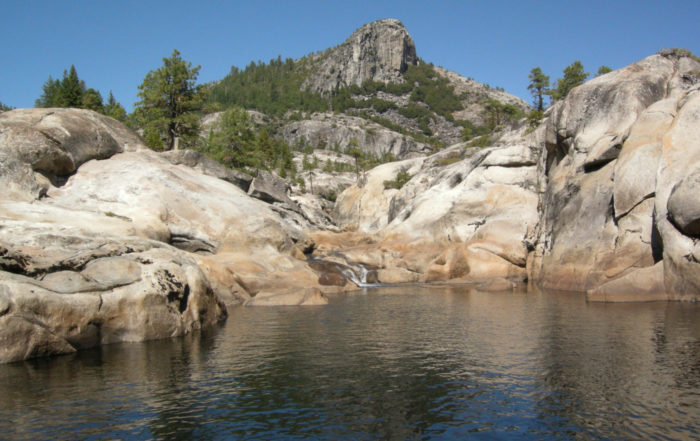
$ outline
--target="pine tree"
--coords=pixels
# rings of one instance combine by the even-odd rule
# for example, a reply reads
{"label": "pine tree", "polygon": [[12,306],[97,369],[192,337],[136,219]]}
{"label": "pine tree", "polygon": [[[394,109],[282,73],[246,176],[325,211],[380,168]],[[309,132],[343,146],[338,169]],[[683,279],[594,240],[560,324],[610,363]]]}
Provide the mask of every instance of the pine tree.
{"label": "pine tree", "polygon": [[85,92],[85,83],[79,79],[76,69],[72,64],[68,73],[64,72],[60,85],[58,101],[61,107],[66,107],[81,108],[83,104],[83,96]]}
{"label": "pine tree", "polygon": [[540,67],[534,67],[529,74],[530,83],[527,87],[530,91],[534,98],[534,103],[536,110],[541,111],[544,109],[543,96],[548,92],[550,84],[550,76],[544,75]]}
{"label": "pine tree", "polygon": [[90,88],[83,93],[81,107],[85,109],[92,110],[100,113],[104,112],[103,100],[101,94],[96,89]]}
{"label": "pine tree", "polygon": [[57,107],[61,107],[59,101],[59,97],[60,93],[61,83],[58,79],[54,80],[50,75],[49,77],[42,87],[42,94],[35,102],[35,107],[42,108]]}
{"label": "pine tree", "polygon": [[600,66],[596,74],[596,77],[612,72],[612,70],[609,66],[603,65],[601,66]]}
{"label": "pine tree", "polygon": [[107,103],[104,107],[103,113],[107,116],[111,117],[121,122],[125,122],[126,118],[126,111],[119,102],[117,102],[113,95],[112,91],[110,91]]}
{"label": "pine tree", "polygon": [[564,69],[564,77],[557,80],[556,88],[552,90],[550,94],[555,101],[563,100],[573,88],[584,83],[589,74],[590,73],[584,71],[583,65],[580,61],[576,61]]}
{"label": "pine tree", "polygon": [[199,117],[194,113],[201,109],[205,98],[205,89],[195,84],[201,66],[192,67],[191,63],[182,59],[176,48],[169,58],[163,58],[163,65],[158,69],[148,73],[139,87],[138,96],[142,99],[134,105],[138,120],[143,127],[145,136],[154,139],[156,135],[165,141],[164,148],[170,150],[177,147],[178,141],[182,138],[186,144],[193,144],[198,137],[199,125]]}
{"label": "pine tree", "polygon": [[252,123],[246,110],[240,107],[234,107],[224,112],[221,116],[217,124],[210,133],[209,140],[205,148],[205,153],[214,159],[230,167],[241,168],[248,166],[254,166],[253,162],[258,159],[252,153],[255,137],[252,128]]}

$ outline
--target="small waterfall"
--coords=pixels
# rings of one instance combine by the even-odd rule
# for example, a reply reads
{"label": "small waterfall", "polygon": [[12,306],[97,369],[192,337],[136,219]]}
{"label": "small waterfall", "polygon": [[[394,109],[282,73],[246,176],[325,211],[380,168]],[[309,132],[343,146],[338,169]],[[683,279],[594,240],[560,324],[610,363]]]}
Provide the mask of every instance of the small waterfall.
{"label": "small waterfall", "polygon": [[376,276],[373,271],[360,264],[356,263],[347,265],[335,262],[318,259],[312,259],[308,261],[310,266],[318,271],[325,272],[325,273],[336,272],[342,274],[346,279],[351,281],[359,287],[369,287],[380,286],[383,284],[368,282],[372,275]]}
{"label": "small waterfall", "polygon": [[378,286],[381,284],[375,283],[370,283],[367,281],[369,270],[361,264],[356,264],[351,266],[339,265],[339,268],[341,272],[346,278],[354,283],[360,287],[367,287]]}

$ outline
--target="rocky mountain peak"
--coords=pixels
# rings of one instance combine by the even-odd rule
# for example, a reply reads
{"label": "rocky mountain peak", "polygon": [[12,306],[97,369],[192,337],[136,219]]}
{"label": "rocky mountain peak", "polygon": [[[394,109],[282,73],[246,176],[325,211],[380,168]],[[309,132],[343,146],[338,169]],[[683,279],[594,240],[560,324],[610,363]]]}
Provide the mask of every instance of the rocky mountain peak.
{"label": "rocky mountain peak", "polygon": [[311,76],[305,81],[304,86],[308,91],[323,92],[333,90],[338,87],[346,86],[354,84],[359,85],[368,80],[392,83],[403,82],[401,75],[411,65],[416,65],[418,61],[415,45],[407,30],[399,20],[393,19],[383,19],[364,25],[353,33],[344,43],[321,54],[315,56],[312,60],[313,66]]}

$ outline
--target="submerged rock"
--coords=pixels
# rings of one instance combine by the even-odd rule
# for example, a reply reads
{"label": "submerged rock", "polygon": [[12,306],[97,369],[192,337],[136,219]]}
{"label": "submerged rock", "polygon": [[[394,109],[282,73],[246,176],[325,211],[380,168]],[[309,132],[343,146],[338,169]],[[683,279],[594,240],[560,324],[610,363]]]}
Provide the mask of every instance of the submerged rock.
{"label": "submerged rock", "polygon": [[244,303],[245,306],[314,306],[325,305],[329,302],[327,298],[319,289],[313,288],[302,289],[294,288],[283,291],[265,292],[260,292],[254,297]]}

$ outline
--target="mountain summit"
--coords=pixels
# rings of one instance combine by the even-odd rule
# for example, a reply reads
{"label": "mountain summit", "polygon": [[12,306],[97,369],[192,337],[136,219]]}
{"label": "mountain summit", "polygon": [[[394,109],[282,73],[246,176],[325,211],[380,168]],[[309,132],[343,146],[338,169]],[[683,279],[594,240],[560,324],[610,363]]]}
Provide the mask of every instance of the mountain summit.
{"label": "mountain summit", "polygon": [[315,56],[313,62],[318,63],[313,70],[312,74],[303,85],[305,89],[316,92],[325,92],[334,90],[339,87],[354,85],[360,85],[365,81],[370,80],[387,83],[398,83],[403,82],[402,74],[406,71],[409,65],[418,65],[418,59],[414,42],[405,27],[398,19],[384,19],[364,25],[353,33],[344,43],[321,54]]}

